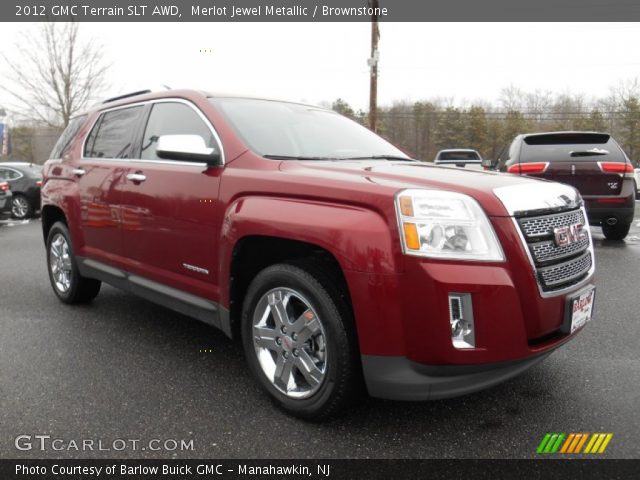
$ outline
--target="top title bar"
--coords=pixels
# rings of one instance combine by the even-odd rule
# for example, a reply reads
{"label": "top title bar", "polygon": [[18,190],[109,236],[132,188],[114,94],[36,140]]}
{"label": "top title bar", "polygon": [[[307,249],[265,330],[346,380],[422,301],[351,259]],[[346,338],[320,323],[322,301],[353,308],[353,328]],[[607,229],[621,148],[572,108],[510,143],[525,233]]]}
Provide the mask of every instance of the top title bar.
{"label": "top title bar", "polygon": [[81,0],[77,2],[65,0],[1,0],[0,5],[0,21],[7,22],[57,21],[102,22],[108,21],[165,22],[247,22],[278,21],[307,22],[370,21],[374,13],[381,22],[430,21],[476,21],[480,22],[497,21],[640,21],[640,0],[417,0],[381,0],[377,2],[364,0],[190,0],[159,1]]}

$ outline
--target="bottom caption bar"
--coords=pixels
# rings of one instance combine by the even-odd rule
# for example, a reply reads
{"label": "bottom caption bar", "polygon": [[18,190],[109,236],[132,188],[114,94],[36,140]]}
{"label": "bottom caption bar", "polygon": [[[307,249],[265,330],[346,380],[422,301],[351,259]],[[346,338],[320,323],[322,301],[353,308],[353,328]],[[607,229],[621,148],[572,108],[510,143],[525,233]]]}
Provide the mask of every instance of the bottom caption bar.
{"label": "bottom caption bar", "polygon": [[561,474],[566,478],[596,479],[600,480],[604,478],[635,479],[640,468],[640,460],[589,460],[575,459],[570,461],[553,459],[533,460],[204,460],[67,460],[33,459],[25,460],[0,460],[0,480],[21,480],[158,479],[167,480],[257,478],[304,479],[312,478],[351,479],[449,479],[456,478],[475,479],[552,478]]}

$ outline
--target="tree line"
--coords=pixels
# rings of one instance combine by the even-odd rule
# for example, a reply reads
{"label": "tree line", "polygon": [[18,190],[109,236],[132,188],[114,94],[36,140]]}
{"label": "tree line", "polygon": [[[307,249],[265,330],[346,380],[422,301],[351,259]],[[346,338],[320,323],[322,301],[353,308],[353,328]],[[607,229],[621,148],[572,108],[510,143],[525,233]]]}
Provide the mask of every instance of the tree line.
{"label": "tree line", "polygon": [[[567,130],[609,131],[623,147],[636,166],[640,166],[640,81],[636,79],[618,84],[605,98],[589,98],[580,94],[536,90],[528,92],[512,86],[503,89],[497,101],[456,104],[453,99],[437,98],[415,101],[397,101],[377,109],[377,132],[416,158],[431,161],[438,150],[446,148],[472,148],[480,151],[483,157],[494,159],[520,133]],[[21,120],[13,130],[13,157],[33,161],[42,161],[40,152],[49,147],[55,132],[65,127],[72,117],[104,93],[109,65],[102,56],[102,48],[92,40],[80,37],[78,23],[62,24],[43,24],[32,34],[17,39],[11,58],[3,53],[0,57],[7,65],[9,74],[0,83],[0,88],[14,100],[13,110]],[[342,114],[368,125],[368,112],[354,110],[345,100],[325,104]]]}
{"label": "tree line", "polygon": [[[485,158],[495,159],[516,135],[523,133],[576,130],[608,132],[619,142],[636,166],[640,166],[640,81],[634,80],[617,85],[606,98],[588,99],[582,94],[557,94],[542,91],[526,92],[513,86],[503,89],[497,103],[479,102],[463,105],[455,105],[452,100],[439,98],[416,101],[399,101],[378,110],[378,130],[381,135],[416,158],[428,161],[433,159],[438,150],[448,148],[470,148],[478,150]],[[332,109],[365,125],[368,118],[367,112],[354,110],[348,103],[340,98],[330,105]]]}

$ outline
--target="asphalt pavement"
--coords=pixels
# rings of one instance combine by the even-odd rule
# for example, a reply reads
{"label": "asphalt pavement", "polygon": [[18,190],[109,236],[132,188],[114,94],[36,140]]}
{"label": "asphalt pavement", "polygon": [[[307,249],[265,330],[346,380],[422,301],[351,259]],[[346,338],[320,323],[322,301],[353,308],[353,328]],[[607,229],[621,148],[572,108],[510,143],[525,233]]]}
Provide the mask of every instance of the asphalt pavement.
{"label": "asphalt pavement", "polygon": [[0,232],[0,458],[480,458],[532,458],[545,432],[610,432],[614,435],[603,457],[640,459],[640,207],[631,234],[624,243],[608,242],[593,228],[597,266],[595,318],[574,340],[519,377],[485,391],[455,399],[418,403],[406,403],[368,399],[346,416],[321,425],[293,419],[275,408],[250,377],[238,342],[231,341],[215,329],[106,285],[92,305],[68,307],[59,302],[51,291],[47,275],[40,222],[36,219],[24,224],[2,223]]}

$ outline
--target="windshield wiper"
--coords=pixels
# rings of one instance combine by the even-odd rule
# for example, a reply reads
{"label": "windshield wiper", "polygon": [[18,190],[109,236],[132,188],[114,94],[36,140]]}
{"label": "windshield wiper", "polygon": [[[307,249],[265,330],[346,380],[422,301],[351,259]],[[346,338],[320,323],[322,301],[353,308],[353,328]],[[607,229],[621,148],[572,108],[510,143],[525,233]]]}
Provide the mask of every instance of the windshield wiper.
{"label": "windshield wiper", "polygon": [[406,161],[413,162],[417,161],[417,160],[406,157],[399,156],[395,155],[370,155],[372,156],[349,157],[339,159],[344,160],[363,160],[372,159],[376,160],[378,159],[394,161],[396,160],[401,161]]}
{"label": "windshield wiper", "polygon": [[609,154],[609,151],[602,149],[596,148],[594,148],[589,150],[583,151],[571,151],[570,153],[570,157],[581,157],[592,156],[605,155]]}
{"label": "windshield wiper", "polygon": [[272,154],[266,154],[261,156],[265,157],[263,158],[278,160],[337,160],[338,158],[333,157],[311,156],[292,156]]}

